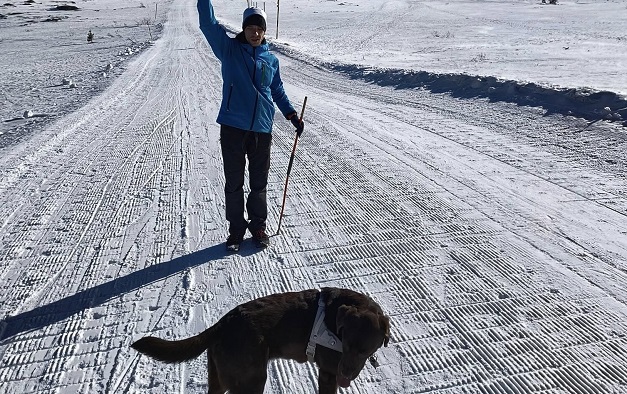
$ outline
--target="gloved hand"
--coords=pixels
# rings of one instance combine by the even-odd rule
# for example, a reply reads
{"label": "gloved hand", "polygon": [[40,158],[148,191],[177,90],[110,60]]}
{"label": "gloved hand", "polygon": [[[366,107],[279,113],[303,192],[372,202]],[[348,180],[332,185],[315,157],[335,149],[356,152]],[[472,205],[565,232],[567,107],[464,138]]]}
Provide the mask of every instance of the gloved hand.
{"label": "gloved hand", "polygon": [[299,118],[296,112],[295,112],[291,114],[290,114],[288,118],[294,126],[296,128],[296,132],[299,137],[302,133],[304,129],[304,122],[300,119]]}

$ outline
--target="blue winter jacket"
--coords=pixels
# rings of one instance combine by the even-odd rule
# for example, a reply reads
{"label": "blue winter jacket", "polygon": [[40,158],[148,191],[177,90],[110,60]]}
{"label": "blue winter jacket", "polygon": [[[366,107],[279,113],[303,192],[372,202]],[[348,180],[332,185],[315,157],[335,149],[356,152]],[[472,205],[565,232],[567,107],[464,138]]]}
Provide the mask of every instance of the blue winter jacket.
{"label": "blue winter jacket", "polygon": [[216,56],[222,63],[221,67],[223,81],[222,102],[218,117],[217,123],[251,131],[271,133],[275,111],[274,102],[285,117],[295,111],[285,92],[279,71],[279,61],[269,50],[269,46],[265,40],[260,46],[254,47],[248,44],[242,32],[238,37],[233,38],[229,37],[223,27],[218,24],[210,0],[198,0],[197,6],[199,15],[200,27]]}

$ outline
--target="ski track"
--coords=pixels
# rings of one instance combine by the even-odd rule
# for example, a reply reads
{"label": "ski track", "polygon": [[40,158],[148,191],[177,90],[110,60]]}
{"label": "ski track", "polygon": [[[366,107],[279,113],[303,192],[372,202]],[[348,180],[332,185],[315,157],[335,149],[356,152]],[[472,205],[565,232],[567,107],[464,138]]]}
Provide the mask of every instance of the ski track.
{"label": "ski track", "polygon": [[[103,95],[0,158],[1,225],[0,306],[0,380],[4,392],[206,393],[206,357],[179,365],[164,365],[138,355],[128,347],[133,340],[147,334],[171,338],[199,333],[237,304],[266,294],[326,286],[344,286],[366,292],[382,304],[393,321],[391,345],[379,352],[380,369],[367,367],[346,393],[627,393],[626,353],[627,207],[625,167],[626,138],[610,125],[588,126],[574,118],[545,117],[535,109],[481,100],[460,100],[419,90],[400,90],[363,83],[283,54],[281,58],[286,89],[297,106],[307,94],[306,131],[300,139],[288,189],[283,231],[268,250],[256,251],[247,240],[240,254],[224,256],[222,243],[225,235],[223,184],[216,117],[220,98],[219,67],[198,29],[195,2],[174,0],[162,39],[137,58]],[[269,195],[271,233],[278,217],[293,135],[288,123],[276,117]],[[310,393],[317,382],[315,366],[280,360],[270,363],[266,392]]]}

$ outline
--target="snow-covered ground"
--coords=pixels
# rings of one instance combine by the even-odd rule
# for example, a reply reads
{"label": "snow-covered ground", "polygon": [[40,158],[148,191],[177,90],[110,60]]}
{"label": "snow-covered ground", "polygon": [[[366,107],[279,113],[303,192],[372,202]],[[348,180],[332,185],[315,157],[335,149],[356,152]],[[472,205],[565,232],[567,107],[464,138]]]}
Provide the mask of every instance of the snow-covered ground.
{"label": "snow-covered ground", "polygon": [[[52,121],[85,105],[89,99],[102,92],[115,76],[119,76],[127,60],[149,45],[151,37],[155,40],[160,31],[167,12],[167,4],[158,5],[136,1],[129,2],[125,1],[90,0],[77,2],[55,1],[8,1],[0,5],[0,147],[10,145],[40,130]],[[61,5],[72,5],[79,10],[56,10]],[[94,35],[91,43],[86,42],[90,29]]]}
{"label": "snow-covered ground", "polygon": [[[1,393],[206,393],[206,356],[178,365],[165,365],[137,354],[128,345],[146,334],[178,339],[198,333],[239,303],[270,293],[328,286],[347,287],[370,294],[392,318],[392,342],[379,352],[380,368],[366,367],[347,393],[627,393],[627,134],[624,127],[627,87],[627,1],[571,1],[549,6],[538,1],[374,1],[293,0],[281,2],[279,36],[276,40],[276,3],[265,2],[274,52],[279,56],[287,92],[299,108],[307,95],[306,130],[298,144],[282,227],[269,249],[259,251],[247,240],[240,254],[226,256],[222,166],[215,120],[220,100],[220,68],[199,31],[195,0],[174,0],[164,3],[94,0],[78,2],[11,2],[0,5],[0,387]],[[276,118],[269,192],[269,231],[276,231],[293,134],[288,122]],[[266,393],[309,393],[315,390],[315,366],[275,360],[270,366]],[[218,18],[237,31],[245,0],[215,0]],[[73,12],[52,9],[64,3],[77,6]],[[86,43],[89,29],[94,33],[94,43]]]}

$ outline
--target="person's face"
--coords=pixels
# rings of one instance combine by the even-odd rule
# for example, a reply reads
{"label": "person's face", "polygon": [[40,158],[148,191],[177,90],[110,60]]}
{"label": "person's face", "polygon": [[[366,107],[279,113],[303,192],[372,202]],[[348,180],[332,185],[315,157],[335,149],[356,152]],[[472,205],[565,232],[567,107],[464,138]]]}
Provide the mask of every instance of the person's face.
{"label": "person's face", "polygon": [[260,27],[256,25],[248,25],[244,30],[246,39],[249,44],[254,47],[261,45],[265,35],[265,31]]}

